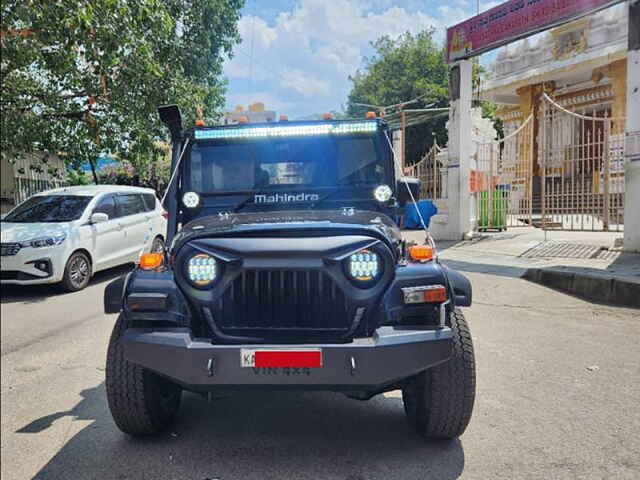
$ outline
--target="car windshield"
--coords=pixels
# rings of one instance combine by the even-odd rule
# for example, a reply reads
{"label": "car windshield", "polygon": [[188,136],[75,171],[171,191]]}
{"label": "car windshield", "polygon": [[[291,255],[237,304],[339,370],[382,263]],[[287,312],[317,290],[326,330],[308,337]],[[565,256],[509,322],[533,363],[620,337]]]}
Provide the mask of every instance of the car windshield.
{"label": "car windshield", "polygon": [[386,175],[384,163],[380,160],[374,136],[338,138],[326,136],[308,138],[253,140],[195,144],[191,150],[188,175],[191,189],[197,192],[212,193],[284,189],[300,187],[314,188],[379,184],[384,181]]}
{"label": "car windshield", "polygon": [[57,195],[44,195],[40,196],[33,196],[21,204],[8,214],[3,220],[5,222],[26,223],[49,222],[66,222],[78,219],[82,214],[93,197],[87,196]]}

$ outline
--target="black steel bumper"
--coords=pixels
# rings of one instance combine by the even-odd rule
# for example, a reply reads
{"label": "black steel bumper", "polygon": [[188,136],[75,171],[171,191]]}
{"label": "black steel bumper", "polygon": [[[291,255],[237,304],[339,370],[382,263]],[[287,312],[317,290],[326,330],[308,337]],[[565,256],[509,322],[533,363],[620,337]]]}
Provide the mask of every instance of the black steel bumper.
{"label": "black steel bumper", "polygon": [[213,345],[206,339],[192,338],[189,329],[166,329],[162,330],[128,329],[123,336],[125,356],[127,360],[163,375],[192,390],[234,389],[247,387],[330,390],[375,390],[391,384],[450,359],[452,330],[447,327],[437,330],[396,330],[391,327],[380,327],[372,337],[358,339],[346,344],[306,344],[299,347],[321,349],[323,366],[319,368],[258,368],[241,366],[241,349],[296,349],[291,345]]}

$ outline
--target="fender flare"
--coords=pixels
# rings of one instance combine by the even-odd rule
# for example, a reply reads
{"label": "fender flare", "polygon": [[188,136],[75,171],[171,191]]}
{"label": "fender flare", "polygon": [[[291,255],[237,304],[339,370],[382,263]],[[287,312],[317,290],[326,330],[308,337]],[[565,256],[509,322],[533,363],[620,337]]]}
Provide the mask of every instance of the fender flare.
{"label": "fender flare", "polygon": [[454,295],[454,306],[465,307],[471,306],[472,302],[472,287],[470,282],[467,277],[443,264],[440,264],[447,277]]}
{"label": "fender flare", "polygon": [[112,314],[119,313],[123,307],[123,301],[125,289],[131,273],[119,277],[107,284],[104,291],[104,314]]}

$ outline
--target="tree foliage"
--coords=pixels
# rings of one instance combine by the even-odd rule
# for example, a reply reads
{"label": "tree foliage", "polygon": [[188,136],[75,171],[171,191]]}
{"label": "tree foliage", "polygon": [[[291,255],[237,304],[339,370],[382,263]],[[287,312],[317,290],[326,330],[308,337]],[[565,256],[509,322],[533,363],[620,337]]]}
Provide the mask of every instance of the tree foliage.
{"label": "tree foliage", "polygon": [[2,84],[2,154],[15,157],[25,152],[40,151],[58,153],[72,166],[95,160],[100,153],[107,152],[133,163],[141,158],[163,158],[164,152],[157,149],[157,140],[166,136],[157,117],[156,108],[160,104],[175,103],[183,107],[187,122],[193,122],[198,106],[210,120],[216,118],[224,102],[224,81],[221,76],[224,57],[239,40],[237,26],[242,0],[2,0],[0,80]]}
{"label": "tree foliage", "polygon": [[[359,117],[372,108],[355,105],[361,103],[382,106],[392,105],[420,97],[419,101],[405,107],[411,109],[424,108],[432,104],[438,107],[448,106],[448,66],[445,61],[442,47],[438,46],[433,39],[433,30],[427,30],[414,35],[408,32],[395,39],[388,36],[383,36],[373,43],[374,55],[365,59],[364,69],[356,72],[350,79],[353,85],[347,101],[347,112],[352,116]],[[446,117],[428,123],[408,128],[406,141],[407,161],[417,161],[435,139],[442,145],[447,141],[445,125]]]}
{"label": "tree foliage", "polygon": [[[395,39],[383,36],[373,43],[374,55],[365,59],[363,70],[359,70],[350,78],[353,86],[347,101],[347,113],[351,116],[359,117],[372,108],[356,104],[367,104],[381,106],[393,105],[420,97],[418,102],[406,106],[407,109],[418,109],[432,105],[436,107],[447,107],[449,103],[448,90],[449,68],[445,60],[444,49],[433,40],[433,30],[427,30],[414,35],[408,32]],[[436,140],[440,146],[446,145],[448,138],[446,127],[447,117],[442,117],[406,129],[406,158],[409,163],[417,162]],[[502,131],[502,122],[495,117],[496,104],[484,101],[480,103],[484,117],[492,118],[499,135]],[[481,66],[474,64],[473,73],[473,86],[474,92],[479,89],[480,81],[485,72]]]}

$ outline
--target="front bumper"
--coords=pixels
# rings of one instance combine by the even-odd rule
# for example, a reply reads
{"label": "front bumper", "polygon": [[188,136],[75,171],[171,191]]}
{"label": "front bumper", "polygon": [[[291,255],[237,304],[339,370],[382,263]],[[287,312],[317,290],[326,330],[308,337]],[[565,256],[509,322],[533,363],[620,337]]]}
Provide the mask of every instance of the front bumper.
{"label": "front bumper", "polygon": [[[66,251],[58,246],[45,248],[23,248],[15,255],[0,256],[0,282],[3,284],[17,284],[21,285],[55,283],[61,281],[64,272],[64,268],[66,260],[65,255]],[[47,266],[46,271],[36,268],[36,263],[46,262]]]}
{"label": "front bumper", "polygon": [[189,330],[176,328],[159,330],[139,329],[129,329],[125,332],[123,340],[125,359],[171,379],[189,389],[206,391],[220,388],[227,389],[250,387],[329,390],[378,390],[450,359],[452,331],[447,327],[435,330],[396,330],[391,327],[379,327],[372,337],[356,339],[346,344],[305,344],[298,347],[322,349],[323,368],[254,368],[241,366],[241,349],[295,349],[294,345],[213,345],[206,339],[192,338]]}

